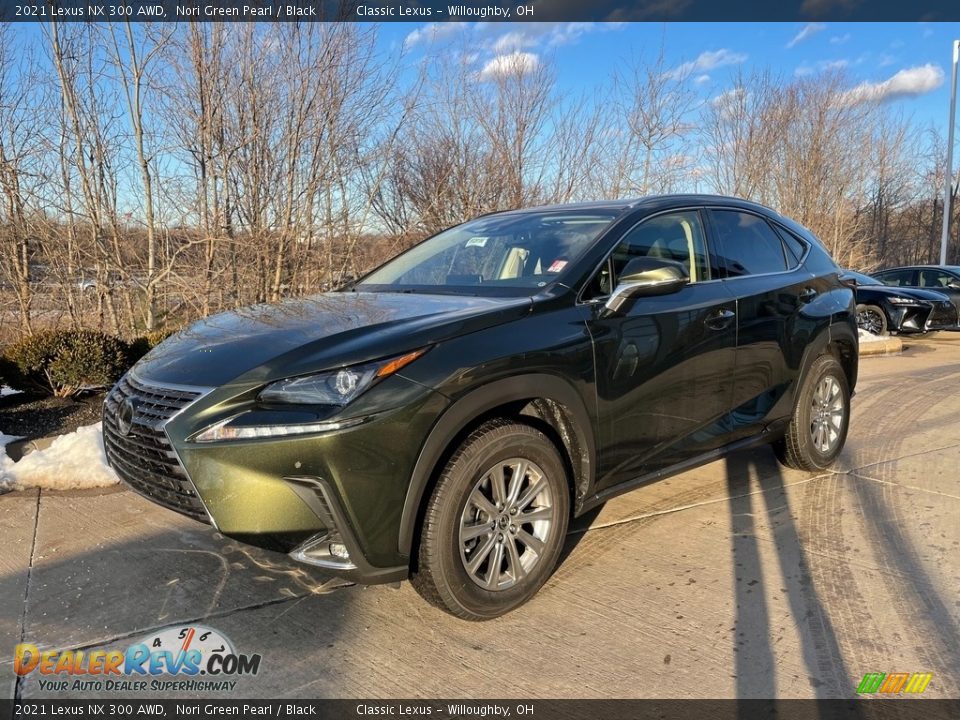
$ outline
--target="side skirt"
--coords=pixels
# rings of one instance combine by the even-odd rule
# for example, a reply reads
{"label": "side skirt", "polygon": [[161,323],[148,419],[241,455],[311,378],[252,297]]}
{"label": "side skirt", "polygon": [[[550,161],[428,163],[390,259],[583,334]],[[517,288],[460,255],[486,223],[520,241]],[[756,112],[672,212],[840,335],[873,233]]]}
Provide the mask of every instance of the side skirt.
{"label": "side skirt", "polygon": [[586,499],[577,515],[578,516],[616,497],[653,482],[680,474],[715,461],[735,452],[770,444],[779,438],[783,431],[783,423],[768,427],[761,433],[738,441],[693,457],[680,463],[649,473],[611,487]]}

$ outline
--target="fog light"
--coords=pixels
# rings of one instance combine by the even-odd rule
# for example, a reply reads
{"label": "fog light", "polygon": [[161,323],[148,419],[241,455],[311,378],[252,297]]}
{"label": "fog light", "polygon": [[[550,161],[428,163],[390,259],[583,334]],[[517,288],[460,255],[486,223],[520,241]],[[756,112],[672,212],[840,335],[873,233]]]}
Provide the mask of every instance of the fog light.
{"label": "fog light", "polygon": [[340,570],[354,570],[356,566],[351,559],[348,551],[339,534],[335,531],[328,531],[314,537],[290,553],[291,557],[298,561],[321,567]]}
{"label": "fog light", "polygon": [[345,560],[349,560],[350,558],[348,551],[344,544],[337,542],[331,542],[329,545],[329,551],[332,556]]}

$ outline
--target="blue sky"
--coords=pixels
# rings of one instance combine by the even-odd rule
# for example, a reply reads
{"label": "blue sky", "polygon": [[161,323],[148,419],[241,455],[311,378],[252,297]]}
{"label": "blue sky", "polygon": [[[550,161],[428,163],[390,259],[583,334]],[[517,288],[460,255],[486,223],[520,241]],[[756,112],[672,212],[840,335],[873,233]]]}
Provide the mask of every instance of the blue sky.
{"label": "blue sky", "polygon": [[729,87],[731,74],[741,64],[745,70],[768,68],[785,77],[809,74],[823,68],[843,68],[854,84],[864,84],[862,90],[890,102],[921,123],[933,122],[945,131],[947,123],[952,39],[960,38],[960,23],[624,23],[490,23],[442,24],[388,23],[381,26],[381,42],[393,50],[404,46],[416,59],[463,40],[476,50],[478,70],[494,60],[498,53],[522,51],[538,61],[549,56],[556,67],[559,87],[577,94],[599,85],[623,60],[640,54],[655,55],[662,45],[669,68],[690,63],[690,79],[706,99]]}
{"label": "blue sky", "polygon": [[[475,52],[478,71],[495,59],[498,53],[519,52],[541,59],[549,57],[554,65],[560,87],[578,96],[605,82],[622,61],[641,55],[653,56],[663,47],[669,68],[695,63],[689,78],[705,99],[719,94],[729,87],[731,75],[740,65],[746,70],[767,68],[786,77],[813,73],[822,68],[842,68],[855,84],[865,83],[868,92],[882,93],[897,108],[923,124],[932,122],[945,131],[947,123],[952,39],[960,39],[960,23],[499,23],[384,23],[379,26],[379,39],[384,50],[396,51],[404,47],[414,61],[465,41]],[[39,41],[39,25],[15,25],[16,30]],[[412,73],[416,62],[403,64]]]}

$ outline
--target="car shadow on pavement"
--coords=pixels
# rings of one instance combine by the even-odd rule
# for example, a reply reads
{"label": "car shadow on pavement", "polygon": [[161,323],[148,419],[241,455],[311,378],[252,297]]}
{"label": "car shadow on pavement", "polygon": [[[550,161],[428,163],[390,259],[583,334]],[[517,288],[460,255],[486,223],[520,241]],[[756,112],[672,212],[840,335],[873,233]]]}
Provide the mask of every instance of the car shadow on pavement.
{"label": "car shadow on pavement", "polygon": [[[233,636],[237,627],[245,637],[232,637],[238,652],[265,653],[263,648],[252,646],[244,616],[274,611],[280,616],[302,600],[332,593],[349,583],[293,561],[282,554],[265,551],[230,540],[200,525],[146,533],[114,544],[106,541],[73,552],[66,537],[58,547],[37,545],[29,566],[0,575],[0,597],[14,601],[0,609],[5,638],[13,641],[0,659],[0,675],[12,681],[0,690],[0,697],[23,696],[79,697],[116,696],[110,693],[43,693],[34,678],[18,679],[13,674],[13,644],[27,642],[44,649],[121,649],[162,628],[191,624],[205,624]],[[336,612],[319,617],[312,631],[299,634],[304,649],[338,638],[350,610],[351,593],[343,593]]]}
{"label": "car shadow on pavement", "polygon": [[[756,451],[737,453],[725,459],[732,533],[731,546],[735,593],[735,653],[736,696],[741,699],[756,698],[775,698],[784,691],[777,685],[778,659],[776,647],[786,629],[771,618],[767,598],[783,593],[800,638],[802,658],[811,687],[817,699],[849,697],[851,678],[844,662],[836,633],[815,586],[784,483],[783,474],[771,451],[765,448]],[[762,563],[762,556],[769,558],[770,544],[759,540],[768,524],[777,564]],[[750,706],[750,713],[756,712],[756,706]]]}

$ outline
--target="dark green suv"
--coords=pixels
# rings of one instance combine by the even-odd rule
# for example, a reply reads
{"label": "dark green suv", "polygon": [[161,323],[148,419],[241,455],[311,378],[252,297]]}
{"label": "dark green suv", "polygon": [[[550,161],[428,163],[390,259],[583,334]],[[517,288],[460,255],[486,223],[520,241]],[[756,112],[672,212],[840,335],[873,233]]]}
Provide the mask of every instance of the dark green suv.
{"label": "dark green suv", "polygon": [[131,488],[160,504],[215,526],[223,535],[276,550],[366,584],[410,578],[426,599],[465,619],[498,617],[532,597],[557,563],[569,520],[620,493],[748,446],[772,442],[786,465],[819,470],[834,461],[846,438],[858,353],[853,291],[840,281],[838,268],[811,232],[764,207],[735,199],[707,196],[664,196],[635,200],[538,208],[488,215],[447,230],[416,246],[339,292],[211,316],[170,338],[141,360],[109,393],[104,410],[104,438],[108,461]]}

